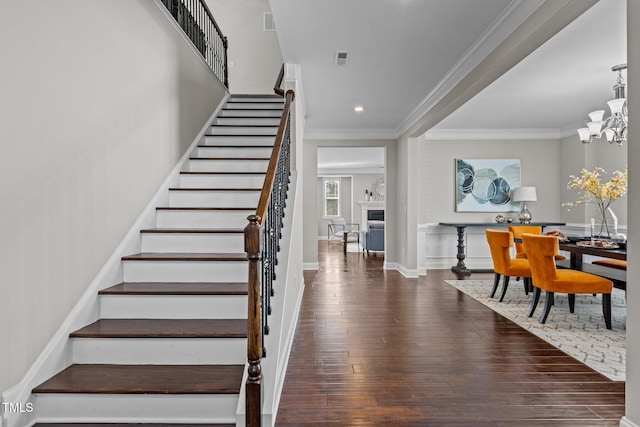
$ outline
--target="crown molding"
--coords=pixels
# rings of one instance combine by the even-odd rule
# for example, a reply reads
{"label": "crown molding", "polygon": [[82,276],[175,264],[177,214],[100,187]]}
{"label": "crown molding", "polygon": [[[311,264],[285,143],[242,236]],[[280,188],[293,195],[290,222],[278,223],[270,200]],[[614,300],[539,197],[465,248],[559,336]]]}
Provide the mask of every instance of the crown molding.
{"label": "crown molding", "polygon": [[382,128],[374,129],[309,129],[308,126],[305,130],[304,139],[330,140],[351,139],[371,139],[375,140],[388,139],[397,139],[400,135],[393,129],[386,129]]}
{"label": "crown molding", "polygon": [[532,140],[536,139],[543,140],[558,140],[562,138],[560,130],[551,128],[523,128],[519,129],[431,129],[424,134],[424,140],[508,140],[512,139],[523,140]]}
{"label": "crown molding", "polygon": [[395,130],[399,136],[407,131],[439,101],[450,91],[470,72],[479,64],[540,6],[545,0],[513,0],[511,3],[483,34],[478,38],[470,48],[408,116]]}

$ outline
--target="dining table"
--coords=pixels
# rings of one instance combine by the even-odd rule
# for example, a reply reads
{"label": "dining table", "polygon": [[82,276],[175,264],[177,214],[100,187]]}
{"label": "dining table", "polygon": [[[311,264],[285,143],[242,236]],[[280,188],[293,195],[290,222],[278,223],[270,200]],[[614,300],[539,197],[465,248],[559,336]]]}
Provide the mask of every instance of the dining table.
{"label": "dining table", "polygon": [[621,289],[626,289],[626,271],[585,262],[585,256],[590,256],[600,258],[606,258],[620,260],[627,260],[627,255],[626,244],[617,244],[613,247],[602,247],[596,246],[589,240],[573,242],[559,242],[559,249],[570,253],[569,260],[564,261],[560,260],[555,263],[560,267],[564,267],[587,272],[608,278],[614,282],[614,286]]}

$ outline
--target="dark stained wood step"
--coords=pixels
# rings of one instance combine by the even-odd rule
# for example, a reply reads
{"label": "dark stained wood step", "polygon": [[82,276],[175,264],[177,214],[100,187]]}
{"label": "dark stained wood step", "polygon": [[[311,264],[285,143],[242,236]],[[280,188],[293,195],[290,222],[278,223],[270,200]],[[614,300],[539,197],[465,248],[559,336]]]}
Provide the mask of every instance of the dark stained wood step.
{"label": "dark stained wood step", "polygon": [[255,207],[156,207],[156,210],[177,211],[185,211],[189,210],[200,211],[246,211],[250,212],[255,213],[256,209]]}
{"label": "dark stained wood step", "polygon": [[265,145],[261,145],[239,144],[221,144],[209,145],[201,144],[196,147],[201,148],[236,148],[241,149],[248,148],[250,149],[257,148],[261,149],[268,148],[271,146]]}
{"label": "dark stained wood step", "polygon": [[[273,108],[222,108],[222,110],[229,111],[281,111],[284,109],[282,108],[275,107]],[[263,116],[252,116],[255,117],[265,117]],[[234,116],[225,116],[227,117],[232,117]]]}
{"label": "dark stained wood step", "polygon": [[262,188],[207,188],[194,187],[190,188],[169,188],[169,191],[239,191],[258,192],[262,191]]}
{"label": "dark stained wood step", "polygon": [[141,233],[174,234],[213,234],[244,233],[244,229],[194,229],[172,228],[156,228],[152,229],[144,229],[140,230]]}
{"label": "dark stained wood step", "polygon": [[266,175],[266,172],[232,172],[234,171],[228,172],[217,172],[201,171],[203,172],[195,171],[183,171],[179,173],[182,175],[239,175]]}
{"label": "dark stained wood step", "polygon": [[75,364],[70,366],[43,383],[33,389],[33,393],[80,393],[103,394],[235,394],[239,392],[245,365],[123,365],[101,364]]}
{"label": "dark stained wood step", "polygon": [[247,283],[224,283],[190,282],[123,282],[99,291],[99,295],[247,295],[248,291]]}
{"label": "dark stained wood step", "polygon": [[177,424],[173,423],[169,424],[164,423],[160,424],[146,423],[38,423],[33,425],[36,427],[235,427],[235,424]]}
{"label": "dark stained wood step", "polygon": [[205,137],[240,137],[244,138],[251,137],[257,137],[264,138],[266,137],[275,138],[276,134],[205,134]]}
{"label": "dark stained wood step", "polygon": [[267,93],[269,94],[231,94],[229,99],[240,98],[258,98],[271,99],[282,100],[283,98],[282,96],[275,94]]}
{"label": "dark stained wood step", "polygon": [[234,158],[222,157],[192,157],[188,160],[207,160],[212,161],[210,160],[231,161],[266,161],[271,159],[269,158],[240,158],[232,157]]}
{"label": "dark stained wood step", "polygon": [[278,128],[279,126],[280,125],[262,124],[255,124],[251,125],[243,124],[213,124],[210,126],[215,127],[237,128]]}
{"label": "dark stained wood step", "polygon": [[122,257],[122,260],[127,261],[247,261],[247,257],[246,253],[140,253]]}
{"label": "dark stained wood step", "polygon": [[69,334],[71,338],[247,338],[247,319],[101,319]]}

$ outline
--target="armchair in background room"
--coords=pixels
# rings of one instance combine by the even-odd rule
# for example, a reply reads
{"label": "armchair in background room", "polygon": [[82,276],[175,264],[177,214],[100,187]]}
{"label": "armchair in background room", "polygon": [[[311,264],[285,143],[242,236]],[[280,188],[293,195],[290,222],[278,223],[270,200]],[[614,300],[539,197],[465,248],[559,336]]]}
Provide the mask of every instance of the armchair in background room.
{"label": "armchair in background room", "polygon": [[384,221],[369,221],[368,226],[368,230],[364,232],[364,237],[363,241],[364,245],[363,249],[369,253],[369,251],[384,251]]}
{"label": "armchair in background room", "polygon": [[[360,233],[359,224],[355,223],[347,223],[344,218],[331,218],[328,225],[327,238],[330,243],[333,240],[337,240],[341,243],[345,242],[345,238],[346,236],[347,241],[359,241],[359,235]],[[347,235],[345,236],[345,232]]]}

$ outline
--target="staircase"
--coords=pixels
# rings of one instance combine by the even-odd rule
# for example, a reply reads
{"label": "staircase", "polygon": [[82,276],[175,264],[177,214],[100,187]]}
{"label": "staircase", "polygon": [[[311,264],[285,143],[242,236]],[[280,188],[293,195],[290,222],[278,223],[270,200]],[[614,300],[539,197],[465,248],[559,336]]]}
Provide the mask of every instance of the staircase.
{"label": "staircase", "polygon": [[140,230],[142,252],[122,257],[123,281],[99,292],[99,320],[69,334],[73,364],[33,389],[37,426],[79,425],[88,426],[103,423],[165,425],[235,425],[237,407],[247,353],[247,286],[248,264],[244,247],[243,229],[247,222],[246,217],[255,212],[283,107],[282,98],[270,95],[260,96],[238,95],[231,97],[221,110],[204,139],[194,150],[180,175],[179,185],[169,189],[169,205],[157,207],[156,228]]}

